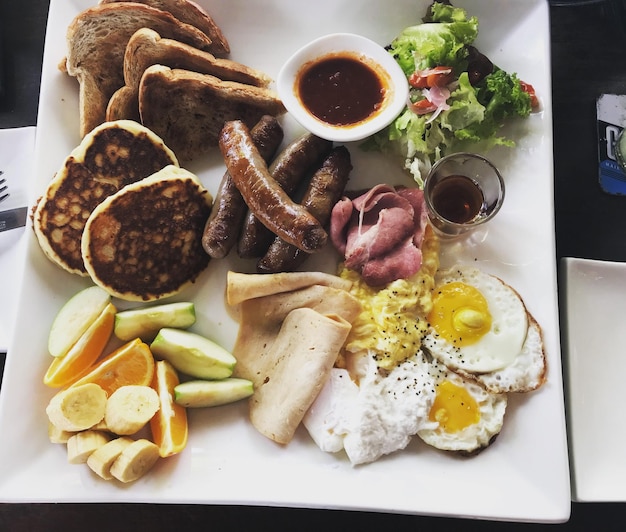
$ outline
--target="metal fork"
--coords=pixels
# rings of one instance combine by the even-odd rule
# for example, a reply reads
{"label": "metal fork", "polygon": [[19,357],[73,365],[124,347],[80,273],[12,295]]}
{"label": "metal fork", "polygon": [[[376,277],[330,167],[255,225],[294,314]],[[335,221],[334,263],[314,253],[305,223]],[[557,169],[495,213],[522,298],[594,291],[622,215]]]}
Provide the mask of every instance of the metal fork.
{"label": "metal fork", "polygon": [[[6,179],[2,178],[0,178],[0,202],[7,198],[9,195],[8,191],[5,193],[8,187],[5,185],[6,181]],[[4,172],[0,170],[0,175],[1,177],[3,173]]]}

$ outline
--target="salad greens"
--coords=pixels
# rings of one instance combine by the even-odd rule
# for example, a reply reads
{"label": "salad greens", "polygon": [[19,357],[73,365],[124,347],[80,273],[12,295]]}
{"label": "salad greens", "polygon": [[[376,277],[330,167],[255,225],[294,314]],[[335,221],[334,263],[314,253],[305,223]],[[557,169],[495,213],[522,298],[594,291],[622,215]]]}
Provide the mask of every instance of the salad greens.
{"label": "salad greens", "polygon": [[411,74],[416,70],[441,65],[449,66],[461,70],[467,68],[467,60],[469,53],[466,47],[474,41],[478,34],[478,21],[475,17],[467,18],[464,10],[440,3],[435,3],[431,5],[432,23],[424,23],[406,28],[393,42],[390,50],[407,76]]}
{"label": "salad greens", "polygon": [[468,17],[464,9],[434,1],[422,22],[403,30],[392,42],[388,48],[407,76],[410,84],[410,99],[405,109],[395,121],[363,144],[364,149],[395,153],[405,158],[405,165],[419,185],[432,164],[447,153],[468,149],[466,144],[480,142],[483,150],[497,145],[513,146],[514,142],[498,134],[503,122],[512,117],[527,117],[536,103],[533,87],[520,81],[515,74],[510,74],[494,65],[471,45],[478,35],[478,21],[476,17]]}

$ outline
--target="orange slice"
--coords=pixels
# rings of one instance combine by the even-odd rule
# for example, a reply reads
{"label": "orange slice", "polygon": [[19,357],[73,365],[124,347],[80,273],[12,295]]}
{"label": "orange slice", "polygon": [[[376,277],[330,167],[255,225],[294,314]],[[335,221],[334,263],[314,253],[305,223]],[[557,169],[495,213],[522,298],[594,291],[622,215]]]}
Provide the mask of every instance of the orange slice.
{"label": "orange slice", "polygon": [[148,345],[139,339],[135,339],[125,344],[101,360],[85,375],[72,385],[78,385],[92,382],[101,386],[109,396],[119,387],[127,385],[142,385],[149,386],[153,380],[155,361]]}
{"label": "orange slice", "polygon": [[152,386],[158,393],[160,401],[160,408],[150,421],[150,425],[154,442],[159,448],[160,457],[167,457],[181,452],[186,446],[188,435],[187,413],[185,407],[174,403],[174,387],[179,384],[178,372],[167,360],[156,361],[155,371]]}
{"label": "orange slice", "polygon": [[109,303],[90,326],[84,332],[77,341],[64,356],[54,358],[43,379],[44,384],[54,388],[63,387],[71,384],[84,375],[100,356],[107,344],[113,332],[116,310],[115,306]]}

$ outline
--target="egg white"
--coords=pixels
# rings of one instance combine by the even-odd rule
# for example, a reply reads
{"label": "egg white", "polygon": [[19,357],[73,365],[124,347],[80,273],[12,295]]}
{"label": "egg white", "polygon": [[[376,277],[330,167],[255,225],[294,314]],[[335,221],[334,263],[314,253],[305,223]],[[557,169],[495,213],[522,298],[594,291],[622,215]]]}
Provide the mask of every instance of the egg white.
{"label": "egg white", "polygon": [[425,425],[434,397],[434,385],[437,377],[433,372],[433,367],[421,351],[396,366],[391,372],[380,371],[373,354],[364,352],[354,356],[349,373],[346,369],[333,368],[330,379],[304,417],[303,424],[320,449],[329,452],[339,452],[342,448],[353,465],[369,463],[383,456],[405,448],[416,433]]}
{"label": "egg white", "polygon": [[528,324],[527,312],[523,302],[515,290],[496,277],[472,267],[459,266],[437,274],[435,294],[438,288],[453,282],[461,282],[474,287],[483,295],[487,302],[492,321],[490,329],[472,345],[456,345],[439,335],[435,328],[431,325],[422,345],[436,358],[452,369],[475,373],[485,373],[500,370],[510,365],[521,351],[527,334]]}

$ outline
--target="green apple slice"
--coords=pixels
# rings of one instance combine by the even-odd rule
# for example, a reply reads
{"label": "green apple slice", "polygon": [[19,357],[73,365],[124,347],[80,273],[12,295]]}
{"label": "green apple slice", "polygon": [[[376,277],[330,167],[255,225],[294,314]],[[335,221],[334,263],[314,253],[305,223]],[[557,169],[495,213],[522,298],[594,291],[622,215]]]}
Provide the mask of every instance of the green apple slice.
{"label": "green apple slice", "polygon": [[213,407],[231,403],[249,397],[253,394],[253,383],[249,380],[238,378],[227,378],[222,380],[194,380],[185,382],[178,385],[174,388],[175,396],[175,402],[180,405],[191,408],[202,407]]}
{"label": "green apple slice", "polygon": [[204,379],[223,379],[231,376],[236,363],[235,357],[228,351],[219,345],[205,337],[191,332],[172,328],[162,328],[159,332],[150,346],[155,357],[168,360],[176,369],[189,376]]}
{"label": "green apple slice", "polygon": [[195,323],[196,319],[194,303],[190,302],[178,302],[122,311],[116,314],[114,333],[120,340],[127,341],[139,338],[146,342],[152,341],[161,328],[175,328],[186,329]]}
{"label": "green apple slice", "polygon": [[80,291],[70,298],[61,308],[54,319],[49,333],[48,344],[49,353],[54,357],[64,357],[92,323],[99,317],[110,302],[111,295],[99,286],[91,286]]}

